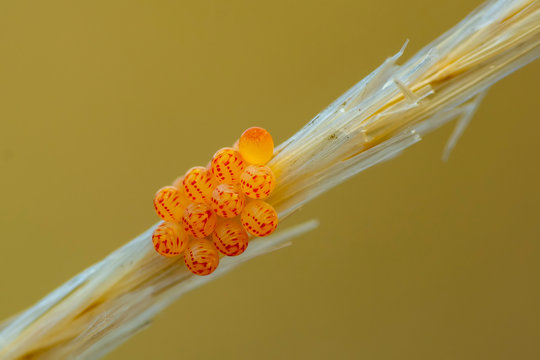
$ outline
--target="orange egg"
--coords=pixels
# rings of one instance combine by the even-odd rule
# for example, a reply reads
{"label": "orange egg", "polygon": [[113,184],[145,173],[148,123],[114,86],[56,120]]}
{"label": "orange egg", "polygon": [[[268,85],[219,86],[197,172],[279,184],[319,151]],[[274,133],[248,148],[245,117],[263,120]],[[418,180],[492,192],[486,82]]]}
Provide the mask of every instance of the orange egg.
{"label": "orange egg", "polygon": [[182,253],[188,245],[188,236],[187,234],[178,223],[172,222],[163,222],[153,231],[152,240],[155,250],[160,254],[167,257],[173,257]]}
{"label": "orange egg", "polygon": [[240,185],[242,190],[248,197],[256,199],[264,199],[268,197],[274,189],[276,180],[274,175],[271,169],[264,165],[249,165],[241,175]]}
{"label": "orange egg", "polygon": [[241,214],[241,222],[245,229],[254,236],[263,237],[271,234],[276,228],[278,224],[278,215],[271,205],[261,200],[256,200],[248,203],[245,207]]}
{"label": "orange egg", "polygon": [[186,266],[193,274],[200,275],[209,275],[219,266],[219,253],[218,251],[212,242],[206,239],[194,239],[189,244],[184,254],[184,258]]}
{"label": "orange egg", "polygon": [[220,184],[214,189],[212,197],[212,202],[211,206],[213,211],[218,215],[225,218],[231,218],[240,214],[245,204],[245,197],[239,186],[230,184]]}
{"label": "orange egg", "polygon": [[214,176],[220,183],[227,183],[234,184],[240,182],[240,177],[246,166],[239,152],[231,148],[224,148],[217,151],[214,156],[211,163],[211,169]]}
{"label": "orange egg", "polygon": [[178,188],[171,186],[167,186],[158,190],[154,198],[154,207],[156,212],[160,218],[166,221],[178,222],[182,219],[187,202],[187,200]]}
{"label": "orange egg", "polygon": [[243,132],[239,140],[238,147],[240,153],[244,160],[252,164],[265,164],[273,157],[274,145],[272,137],[269,132],[262,128],[258,127],[252,127]]}
{"label": "orange egg", "polygon": [[175,180],[172,185],[174,187],[178,189],[178,193],[180,201],[180,202],[184,207],[184,208],[192,202],[192,201],[186,194],[183,187],[183,182],[184,176],[181,176]]}
{"label": "orange egg", "polygon": [[197,203],[192,203],[187,206],[182,219],[182,222],[184,226],[184,230],[196,238],[203,238],[211,234],[215,228],[217,219],[216,215],[207,204]]}
{"label": "orange egg", "polygon": [[213,190],[217,184],[217,182],[210,171],[203,167],[192,167],[186,174],[182,183],[185,194],[193,201],[199,203],[210,202]]}
{"label": "orange egg", "polygon": [[219,221],[212,235],[214,244],[219,251],[224,254],[230,256],[234,256],[239,255],[244,252],[248,245],[249,236],[238,220],[227,219],[225,220]]}

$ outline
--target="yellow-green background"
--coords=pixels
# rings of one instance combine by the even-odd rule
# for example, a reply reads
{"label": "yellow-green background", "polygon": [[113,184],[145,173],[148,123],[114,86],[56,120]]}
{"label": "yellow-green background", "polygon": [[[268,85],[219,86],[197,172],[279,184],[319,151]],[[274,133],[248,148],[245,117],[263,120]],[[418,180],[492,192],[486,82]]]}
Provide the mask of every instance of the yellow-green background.
{"label": "yellow-green background", "polygon": [[[12,1],[0,3],[0,319],[28,307],[58,285],[140,233],[157,220],[151,204],[154,191],[194,165],[204,164],[217,148],[231,144],[246,127],[258,125],[270,130],[279,144],[334,99],[411,39],[406,58],[456,23],[482,1],[381,0],[377,1]],[[538,64],[532,64],[492,88],[448,163],[439,160],[452,126],[446,126],[396,159],[365,172],[315,200],[282,226],[315,217],[322,221],[319,230],[293,241],[295,245],[245,264],[224,277],[185,296],[157,317],[153,325],[110,354],[109,359],[522,359],[540,359],[540,200]]]}

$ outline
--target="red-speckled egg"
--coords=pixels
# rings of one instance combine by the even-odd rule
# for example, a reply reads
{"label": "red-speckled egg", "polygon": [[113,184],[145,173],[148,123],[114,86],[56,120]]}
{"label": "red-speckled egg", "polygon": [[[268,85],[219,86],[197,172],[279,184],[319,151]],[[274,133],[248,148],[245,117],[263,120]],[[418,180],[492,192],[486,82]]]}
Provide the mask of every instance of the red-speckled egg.
{"label": "red-speckled egg", "polygon": [[193,274],[200,275],[209,275],[219,266],[219,253],[218,251],[212,242],[206,239],[194,239],[189,244],[184,253],[184,258],[186,266]]}
{"label": "red-speckled egg", "polygon": [[226,218],[231,218],[239,215],[244,207],[245,201],[245,197],[239,186],[230,184],[220,184],[214,189],[212,197],[212,210],[219,216]]}
{"label": "red-speckled egg", "polygon": [[158,190],[154,198],[154,207],[156,212],[160,218],[166,221],[177,222],[181,221],[185,209],[187,205],[187,200],[178,188],[171,186],[167,186]]}
{"label": "red-speckled egg", "polygon": [[184,191],[188,198],[197,203],[209,203],[211,200],[212,192],[217,184],[217,181],[209,170],[203,167],[192,167],[186,174],[182,182]]}
{"label": "red-speckled egg", "polygon": [[249,238],[247,232],[239,221],[235,219],[224,219],[226,220],[219,221],[212,235],[214,244],[219,251],[224,254],[230,256],[234,256],[239,255],[244,252],[248,245]]}
{"label": "red-speckled egg", "polygon": [[274,175],[271,169],[264,165],[249,165],[244,171],[241,176],[240,185],[242,190],[248,197],[256,199],[264,199],[268,197],[274,189],[276,180]]}
{"label": "red-speckled egg", "polygon": [[187,246],[189,237],[179,224],[174,222],[163,222],[153,231],[152,240],[155,250],[160,254],[167,257],[173,257],[182,253]]}
{"label": "red-speckled egg", "polygon": [[241,222],[245,229],[251,234],[258,237],[262,237],[270,235],[276,228],[278,224],[278,215],[271,205],[261,200],[257,200],[247,203],[241,214]]}
{"label": "red-speckled egg", "polygon": [[223,183],[235,184],[240,181],[240,177],[246,166],[246,165],[239,152],[231,148],[224,148],[217,151],[212,160],[211,165],[211,169],[214,176],[218,182]]}
{"label": "red-speckled egg", "polygon": [[197,238],[203,238],[211,234],[215,228],[217,219],[216,215],[207,204],[197,203],[192,203],[186,207],[182,221],[185,231]]}

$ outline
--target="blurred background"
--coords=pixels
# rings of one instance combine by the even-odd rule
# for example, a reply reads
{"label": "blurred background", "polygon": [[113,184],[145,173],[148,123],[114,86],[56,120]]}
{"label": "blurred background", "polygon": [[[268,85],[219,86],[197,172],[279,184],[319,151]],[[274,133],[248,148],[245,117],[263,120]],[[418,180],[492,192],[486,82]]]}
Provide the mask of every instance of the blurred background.
{"label": "blurred background", "polygon": [[[157,221],[152,205],[153,193],[192,166],[205,164],[217,148],[231,144],[246,127],[257,125],[267,128],[279,144],[410,39],[405,59],[452,26],[480,4],[480,0],[290,1],[206,1],[4,1],[0,6],[0,276],[0,318],[6,318],[26,308],[72,276],[107,255]],[[241,266],[229,274],[185,296],[157,317],[152,325],[110,354],[107,359],[216,359],[361,359],[540,359],[540,171],[538,156],[540,66],[534,63],[493,86],[447,164],[441,161],[442,150],[454,124],[440,129],[396,159],[370,169],[315,200],[281,226],[289,226],[311,218],[321,219],[320,229],[295,240],[294,245]]]}

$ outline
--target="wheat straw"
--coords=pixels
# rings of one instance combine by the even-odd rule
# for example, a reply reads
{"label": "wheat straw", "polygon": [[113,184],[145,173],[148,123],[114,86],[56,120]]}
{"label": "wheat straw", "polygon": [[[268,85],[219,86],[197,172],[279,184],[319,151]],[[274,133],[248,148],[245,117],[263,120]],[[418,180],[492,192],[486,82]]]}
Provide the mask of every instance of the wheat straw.
{"label": "wheat straw", "polygon": [[[270,200],[283,219],[311,199],[364,169],[393,157],[420,140],[422,135],[453,119],[457,119],[457,125],[444,153],[446,158],[470,120],[487,89],[501,78],[536,59],[540,54],[540,6],[538,0],[497,0],[488,2],[470,15],[454,28],[426,47],[402,66],[396,65],[404,49],[388,59],[377,69],[335,101],[293,136],[277,148],[276,155],[269,164],[277,175],[277,187]],[[221,275],[239,263],[278,247],[290,238],[313,228],[317,224],[310,222],[277,234],[269,239],[254,240],[242,257],[224,258],[215,274],[204,278],[191,275],[179,260],[166,259],[155,254],[149,241],[152,228],[60,287],[31,308],[0,325],[0,359],[33,358],[53,359],[70,358],[99,358],[148,324],[155,314],[186,292]]]}

